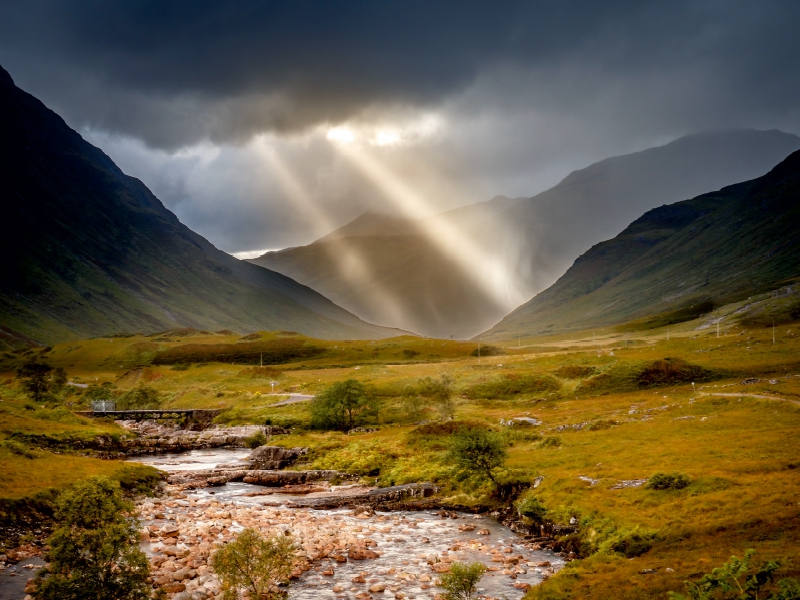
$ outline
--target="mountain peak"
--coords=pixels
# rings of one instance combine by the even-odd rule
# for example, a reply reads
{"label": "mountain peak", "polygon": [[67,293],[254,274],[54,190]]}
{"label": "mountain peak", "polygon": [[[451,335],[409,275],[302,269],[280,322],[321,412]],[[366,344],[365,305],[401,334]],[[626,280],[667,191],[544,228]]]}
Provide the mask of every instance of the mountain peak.
{"label": "mountain peak", "polygon": [[15,86],[14,82],[10,74],[0,65],[0,86],[5,87],[11,87]]}

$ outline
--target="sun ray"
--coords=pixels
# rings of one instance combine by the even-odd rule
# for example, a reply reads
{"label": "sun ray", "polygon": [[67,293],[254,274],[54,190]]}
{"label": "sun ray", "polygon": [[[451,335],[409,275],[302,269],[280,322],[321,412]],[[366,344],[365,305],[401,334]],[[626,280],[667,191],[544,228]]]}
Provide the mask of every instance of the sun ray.
{"label": "sun ray", "polygon": [[509,269],[508,263],[499,256],[490,255],[471,240],[459,229],[441,220],[434,222],[424,218],[435,212],[435,208],[421,195],[405,183],[383,164],[357,144],[349,143],[333,143],[339,152],[364,176],[374,184],[393,205],[407,218],[418,219],[426,234],[446,254],[454,260],[468,277],[490,298],[500,307],[511,309],[528,299],[525,292],[516,284],[514,275]]}
{"label": "sun ray", "polygon": [[[255,148],[259,155],[268,164],[278,183],[284,191],[301,209],[304,215],[312,220],[317,230],[329,232],[339,227],[320,208],[287,164],[265,140],[257,140]],[[403,322],[403,311],[396,299],[380,286],[370,269],[368,263],[360,253],[343,245],[338,250],[342,253],[337,257],[340,271],[352,286],[360,288],[369,288],[369,294],[373,294],[390,320],[386,325],[395,326]]]}

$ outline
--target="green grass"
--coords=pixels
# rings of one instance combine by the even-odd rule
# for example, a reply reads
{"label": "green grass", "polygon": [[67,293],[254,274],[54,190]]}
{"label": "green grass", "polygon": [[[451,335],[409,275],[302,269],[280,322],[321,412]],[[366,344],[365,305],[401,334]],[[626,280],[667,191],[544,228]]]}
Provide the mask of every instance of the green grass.
{"label": "green grass", "polygon": [[[269,422],[294,427],[292,435],[273,438],[273,443],[312,448],[304,467],[339,469],[381,486],[417,481],[438,481],[448,501],[464,505],[496,503],[486,482],[458,480],[446,458],[450,425],[436,423],[439,414],[430,406],[415,414],[403,403],[402,390],[424,377],[452,376],[457,396],[457,422],[501,430],[512,446],[503,479],[545,477],[533,494],[546,509],[548,518],[563,523],[577,517],[580,529],[562,543],[586,556],[530,593],[537,598],[656,598],[681,589],[683,580],[698,576],[752,546],[760,557],[779,559],[785,566],[781,576],[800,572],[800,444],[800,378],[800,344],[796,323],[778,326],[774,345],[771,328],[732,326],[720,331],[697,328],[704,318],[675,327],[634,331],[609,329],[507,342],[499,356],[471,356],[475,343],[402,337],[378,342],[299,339],[324,350],[321,354],[267,367],[209,362],[175,370],[173,365],[155,365],[148,357],[183,344],[249,344],[255,341],[233,335],[133,337],[81,341],[32,352],[84,382],[114,384],[117,394],[143,383],[157,390],[166,406],[224,409],[217,421],[232,424]],[[96,472],[111,473],[119,464],[69,455],[53,455],[36,447],[38,436],[75,439],[121,433],[113,424],[82,419],[57,406],[34,406],[22,396],[10,371],[0,376],[0,438],[30,444],[34,459],[0,446],[0,465],[8,475],[0,486],[0,497],[19,498],[65,485]],[[379,427],[375,433],[352,435],[308,430],[308,404],[273,407],[290,392],[312,394],[349,377],[371,386],[381,401],[381,411],[364,425]],[[658,473],[684,473],[691,481],[685,489],[614,488],[620,481],[649,478]],[[499,422],[524,415],[543,421],[539,427],[507,428]],[[298,337],[291,333],[260,333],[260,340]],[[80,407],[80,394],[63,399]],[[33,465],[41,478],[25,477]],[[656,574],[640,575],[639,570],[657,568]],[[580,477],[599,480],[592,486]]]}

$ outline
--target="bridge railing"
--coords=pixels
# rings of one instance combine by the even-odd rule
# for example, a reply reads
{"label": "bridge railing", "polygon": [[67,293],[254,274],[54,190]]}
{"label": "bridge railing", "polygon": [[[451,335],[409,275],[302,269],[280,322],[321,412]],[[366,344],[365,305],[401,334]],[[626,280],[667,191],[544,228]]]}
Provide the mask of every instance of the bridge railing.
{"label": "bridge railing", "polygon": [[116,403],[113,401],[91,401],[92,412],[112,412],[116,410]]}

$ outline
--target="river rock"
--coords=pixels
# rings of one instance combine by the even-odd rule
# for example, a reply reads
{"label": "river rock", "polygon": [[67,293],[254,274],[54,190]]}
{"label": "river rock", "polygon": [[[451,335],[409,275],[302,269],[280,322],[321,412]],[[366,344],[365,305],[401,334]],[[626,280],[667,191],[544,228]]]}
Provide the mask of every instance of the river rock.
{"label": "river rock", "polygon": [[256,470],[279,470],[293,465],[301,456],[305,456],[308,452],[308,448],[301,447],[287,448],[276,446],[262,446],[255,449],[247,459],[251,464],[251,469]]}

